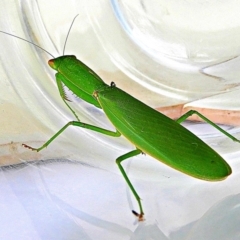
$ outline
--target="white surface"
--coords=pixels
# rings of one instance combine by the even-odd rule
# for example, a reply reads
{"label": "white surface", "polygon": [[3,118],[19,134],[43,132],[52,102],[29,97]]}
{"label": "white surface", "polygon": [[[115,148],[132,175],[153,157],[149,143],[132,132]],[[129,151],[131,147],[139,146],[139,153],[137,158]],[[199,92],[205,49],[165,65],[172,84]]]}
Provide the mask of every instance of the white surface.
{"label": "white surface", "polygon": [[[239,235],[239,207],[240,195],[233,192],[238,192],[238,178],[233,175],[234,187],[230,179],[220,183],[204,183],[196,180],[180,178],[182,176],[163,178],[159,173],[161,181],[156,182],[143,180],[134,181],[135,185],[141,194],[146,213],[147,220],[142,223],[136,223],[131,213],[131,199],[121,176],[77,162],[49,161],[39,162],[8,168],[1,169],[0,180],[1,184],[0,191],[0,222],[1,226],[0,239],[157,239],[237,239]],[[224,198],[226,191],[229,196]],[[167,238],[165,234],[171,234]]]}

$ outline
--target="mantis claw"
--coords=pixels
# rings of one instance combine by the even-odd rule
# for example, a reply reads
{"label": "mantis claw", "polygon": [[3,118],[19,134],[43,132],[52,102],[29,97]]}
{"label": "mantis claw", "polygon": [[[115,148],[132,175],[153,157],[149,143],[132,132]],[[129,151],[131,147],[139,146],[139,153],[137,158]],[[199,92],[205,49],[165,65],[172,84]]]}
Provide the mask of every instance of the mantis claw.
{"label": "mantis claw", "polygon": [[133,210],[132,209],[132,213],[137,217],[138,217],[138,221],[140,222],[145,220],[144,217],[144,213],[140,213],[140,214]]}
{"label": "mantis claw", "polygon": [[22,144],[22,146],[29,149],[33,151],[37,151],[37,149],[30,146],[26,144]]}

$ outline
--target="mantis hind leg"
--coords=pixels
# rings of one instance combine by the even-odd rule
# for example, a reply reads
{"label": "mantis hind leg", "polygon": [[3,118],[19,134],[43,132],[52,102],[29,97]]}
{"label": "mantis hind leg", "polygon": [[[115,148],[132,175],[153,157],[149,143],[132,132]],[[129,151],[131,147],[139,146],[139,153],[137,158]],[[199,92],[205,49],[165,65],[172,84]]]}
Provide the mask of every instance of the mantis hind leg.
{"label": "mantis hind leg", "polygon": [[127,183],[127,184],[131,190],[134,196],[138,203],[140,211],[140,214],[137,213],[133,210],[132,209],[133,214],[137,216],[140,222],[144,220],[143,216],[144,214],[141,202],[141,200],[138,194],[133,186],[126,173],[124,169],[121,164],[121,162],[129,158],[133,157],[142,153],[142,151],[138,149],[131,151],[121,156],[116,159],[116,162],[124,178]]}
{"label": "mantis hind leg", "polygon": [[212,126],[228,137],[234,141],[239,142],[240,144],[240,140],[236,138],[227,132],[207,118],[200,113],[195,110],[191,110],[189,111],[176,120],[177,123],[180,123],[186,120],[186,119],[194,114],[198,115],[199,117]]}

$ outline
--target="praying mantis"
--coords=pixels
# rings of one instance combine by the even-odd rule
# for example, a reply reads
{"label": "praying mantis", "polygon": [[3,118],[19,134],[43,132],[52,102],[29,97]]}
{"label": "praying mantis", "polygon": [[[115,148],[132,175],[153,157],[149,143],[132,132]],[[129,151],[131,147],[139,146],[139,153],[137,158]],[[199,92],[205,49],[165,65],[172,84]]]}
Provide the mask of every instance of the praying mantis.
{"label": "praying mantis", "polygon": [[[106,84],[96,73],[73,55],[64,55],[67,38],[63,49],[63,55],[56,58],[51,54],[37,45],[24,39],[2,31],[1,32],[21,39],[40,48],[52,56],[53,58],[48,61],[49,66],[58,73],[55,73],[58,90],[63,101],[76,119],[66,124],[46,142],[41,146],[37,148],[24,144],[22,146],[38,152],[45,148],[70,126],[73,126],[86,129],[112,137],[118,137],[123,136],[132,143],[135,149],[116,158],[116,163],[121,173],[137,202],[140,211],[131,210],[136,215],[139,221],[144,220],[144,213],[141,199],[122,166],[122,162],[128,159],[143,153],[151,156],[157,160],[183,173],[193,177],[207,181],[218,181],[223,180],[229,176],[232,172],[231,168],[227,162],[214,150],[194,134],[180,124],[190,116],[196,115],[214,127],[232,140],[240,143],[240,141],[204,116],[195,110],[191,110],[181,116],[179,119],[173,120],[164,115],[117,87],[117,84],[113,80],[110,85]],[[116,130],[113,131],[83,122],[81,120],[69,104],[68,99],[64,91],[64,85],[78,97],[103,111]],[[70,30],[77,15],[71,25]]]}

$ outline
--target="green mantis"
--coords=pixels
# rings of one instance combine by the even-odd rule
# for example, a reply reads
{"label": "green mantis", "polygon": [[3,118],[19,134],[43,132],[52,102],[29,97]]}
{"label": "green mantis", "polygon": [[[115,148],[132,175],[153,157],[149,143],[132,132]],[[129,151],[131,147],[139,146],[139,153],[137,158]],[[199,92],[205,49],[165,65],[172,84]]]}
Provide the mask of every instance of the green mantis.
{"label": "green mantis", "polygon": [[[190,111],[185,114],[175,121],[153,109],[127,93],[117,87],[113,81],[110,85],[105,83],[95,72],[74,56],[65,55],[52,59],[48,61],[49,66],[56,71],[56,82],[61,98],[77,120],[69,122],[64,126],[46,142],[38,148],[34,148],[25,144],[22,146],[38,152],[44,149],[56,138],[70,126],[75,126],[93,131],[113,137],[119,137],[122,135],[133,144],[135,149],[120,156],[116,159],[116,163],[119,169],[137,202],[139,207],[139,213],[132,211],[140,221],[144,219],[144,213],[140,197],[131,182],[122,166],[123,161],[143,153],[147,154],[171,167],[188,175],[196,178],[208,181],[219,181],[224,179],[230,175],[232,171],[227,162],[216,152],[200,139],[191,132],[179,124],[195,113],[205,121],[234,141],[239,142],[239,140],[196,111]],[[98,108],[102,109],[117,131],[113,131],[82,122],[68,103],[68,100],[64,92],[63,85],[69,89],[78,97]]]}

